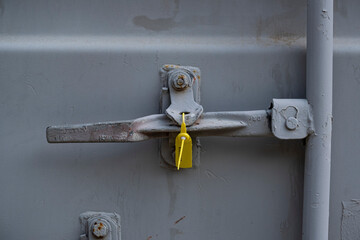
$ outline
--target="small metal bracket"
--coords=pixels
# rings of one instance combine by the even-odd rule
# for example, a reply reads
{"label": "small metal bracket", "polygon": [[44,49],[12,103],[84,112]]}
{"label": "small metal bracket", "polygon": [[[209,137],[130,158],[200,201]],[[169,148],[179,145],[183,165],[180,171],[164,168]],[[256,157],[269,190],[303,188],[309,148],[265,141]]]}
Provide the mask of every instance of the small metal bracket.
{"label": "small metal bracket", "polygon": [[[182,113],[185,113],[185,122],[188,127],[194,124],[196,120],[200,117],[203,111],[203,107],[199,103],[200,98],[194,100],[193,85],[197,92],[199,93],[200,81],[200,69],[195,67],[188,66],[170,65],[164,65],[160,71],[160,76],[163,83],[163,88],[167,88],[169,92],[171,103],[165,111],[166,115],[180,126],[182,122]],[[196,97],[200,97],[198,93]]]}
{"label": "small metal bracket", "polygon": [[119,214],[115,213],[93,212],[89,211],[81,214],[80,217],[81,231],[80,240],[121,240],[121,231],[120,218]]}
{"label": "small metal bracket", "polygon": [[272,112],[272,116],[271,123],[272,131],[275,136],[280,139],[302,139],[307,137],[312,131],[312,119],[310,110],[310,106],[306,99],[273,99],[271,108]]}
{"label": "small metal bracket", "polygon": [[[200,86],[201,72],[199,68],[190,66],[182,66],[170,64],[164,64],[160,70],[160,76],[162,84],[162,89],[160,99],[160,113],[164,113],[177,124],[180,125],[182,121],[181,116],[182,112],[186,113],[185,118],[186,125],[189,126],[193,125],[199,118],[203,112],[203,108],[200,104]],[[161,165],[167,168],[175,169],[175,139],[178,133],[169,133],[168,139],[161,139],[159,142],[159,147],[160,155],[162,160]],[[194,142],[192,151],[193,155],[193,166],[196,167],[200,165],[200,155],[201,147],[199,138],[194,138],[193,141]]]}

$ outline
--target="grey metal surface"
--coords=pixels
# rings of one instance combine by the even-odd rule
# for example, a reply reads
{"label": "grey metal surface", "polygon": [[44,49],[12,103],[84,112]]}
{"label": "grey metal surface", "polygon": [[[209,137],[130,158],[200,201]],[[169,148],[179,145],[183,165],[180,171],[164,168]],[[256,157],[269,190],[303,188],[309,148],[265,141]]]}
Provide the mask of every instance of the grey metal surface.
{"label": "grey metal surface", "polygon": [[342,207],[343,207],[342,211],[341,226],[341,240],[349,240],[356,239],[360,234],[359,223],[360,225],[360,203],[359,199],[350,199],[352,200],[344,201],[342,203]]}
{"label": "grey metal surface", "polygon": [[[278,0],[262,0],[249,2],[233,1],[131,1],[30,1],[2,0],[1,4],[0,39],[0,142],[1,238],[21,240],[31,236],[35,239],[74,240],[80,235],[78,215],[89,210],[121,213],[124,239],[224,239],[301,239],[302,191],[304,148],[303,141],[284,141],[271,138],[202,138],[202,160],[200,168],[178,173],[159,168],[157,140],[133,144],[81,144],[49,145],[44,137],[44,128],[49,125],[109,121],[116,119],[133,119],[158,112],[159,87],[158,68],[165,63],[170,62],[200,66],[205,83],[202,87],[202,106],[209,112],[260,109],[266,109],[272,98],[305,98],[305,35],[306,1]],[[342,201],[360,198],[359,180],[360,128],[354,121],[360,116],[360,110],[354,103],[360,102],[360,64],[359,33],[356,29],[360,20],[358,1],[335,1],[335,27],[334,84],[334,111],[330,227],[329,240],[341,240]]]}
{"label": "grey metal surface", "polygon": [[[88,53],[81,51],[61,51],[39,52],[33,51],[7,52],[3,50],[0,66],[8,66],[1,71],[2,85],[2,126],[15,126],[1,129],[1,159],[0,190],[8,193],[2,196],[3,205],[1,221],[22,216],[17,222],[27,226],[22,232],[10,225],[5,225],[3,233],[9,239],[25,239],[29,233],[39,239],[78,239],[79,229],[78,216],[82,212],[91,210],[95,211],[118,212],[122,217],[122,231],[124,239],[139,239],[151,236],[161,239],[220,239],[225,231],[228,238],[247,237],[280,239],[288,236],[301,238],[301,212],[303,144],[297,141],[288,143],[273,139],[242,139],[202,138],[202,159],[200,168],[184,171],[180,174],[159,167],[157,140],[134,144],[98,144],[48,145],[43,131],[48,125],[58,124],[106,121],[116,119],[130,119],[158,112],[159,86],[158,69],[148,65],[151,61],[156,67],[156,51],[144,53],[125,49],[112,52],[99,52],[97,48]],[[274,96],[287,97],[271,76],[274,65],[270,64],[276,49],[265,54],[255,54],[239,45],[237,51],[218,53],[214,62],[207,62],[212,46],[205,52],[185,52],[180,54],[173,50],[159,49],[159,62],[177,61],[198,63],[206,74],[205,78],[212,86],[203,85],[202,104],[208,111],[266,109]],[[304,97],[301,73],[297,68],[303,60],[304,54],[296,51],[289,55],[285,50],[278,60],[281,64],[289,64],[289,74],[294,75],[292,97]],[[250,81],[239,82],[233,78],[233,73],[241,79],[252,73],[245,70],[261,59],[269,63]],[[125,53],[134,62],[144,61],[141,66],[123,63]],[[119,76],[128,75],[127,87],[119,87]],[[270,80],[266,89],[258,89],[265,78]],[[227,75],[215,70],[220,61]],[[250,95],[240,96],[241,86],[247,89]],[[243,69],[238,69],[239,57],[243,53]],[[41,223],[32,220],[34,216],[49,220]],[[144,93],[133,101],[135,91]],[[282,73],[279,69],[276,80],[282,81]],[[179,223],[173,224],[183,216],[187,216]],[[134,67],[140,67],[141,71],[136,71]],[[218,82],[223,76],[226,81]],[[264,231],[257,231],[260,225]],[[63,229],[57,228],[61,222]],[[250,94],[257,89],[257,94]]]}
{"label": "grey metal surface", "polygon": [[[349,42],[339,42],[335,40],[335,47],[338,43],[341,48],[335,48],[334,56],[334,91],[333,112],[334,118],[333,127],[332,152],[330,206],[330,224],[329,235],[330,239],[342,239],[345,233],[341,230],[343,215],[343,202],[348,202],[354,199],[360,199],[360,190],[357,186],[360,181],[359,171],[360,167],[359,157],[360,155],[359,143],[360,139],[360,126],[353,124],[353,116],[360,116],[360,109],[353,104],[360,101],[359,90],[360,92],[359,72],[358,68],[360,61],[360,48],[356,45]],[[355,239],[360,236],[355,234],[356,230],[352,229],[346,237]],[[351,5],[344,8],[351,12]],[[355,221],[350,223],[351,219],[348,223],[357,226]]]}
{"label": "grey metal surface", "polygon": [[[244,238],[264,239],[301,238],[302,165],[304,148],[301,141],[284,142],[276,139],[252,139],[202,138],[202,167],[179,173],[159,168],[157,140],[134,144],[100,144],[48,145],[43,131],[48,125],[108,121],[116,119],[132,119],[158,112],[159,84],[158,69],[163,63],[172,62],[200,66],[205,83],[202,87],[202,104],[209,112],[237,110],[267,109],[273,97],[303,98],[305,94],[304,77],[304,53],[303,46],[284,47],[281,43],[269,46],[223,35],[218,38],[207,38],[199,39],[193,35],[194,28],[190,29],[185,42],[180,36],[157,37],[149,30],[131,25],[134,31],[150,31],[153,39],[133,36],[126,37],[64,36],[62,29],[66,29],[60,21],[58,30],[59,36],[9,36],[0,38],[1,110],[1,158],[0,191],[8,193],[1,196],[2,206],[1,222],[5,222],[2,229],[2,237],[10,239],[26,239],[30,234],[35,239],[76,240],[80,234],[78,217],[80,213],[91,210],[95,211],[118,212],[122,217],[122,239],[189,239],[222,239],[225,233],[229,239]],[[182,1],[181,14],[199,16],[235,9],[240,10],[242,6],[224,4],[223,10],[206,2],[198,3]],[[11,2],[3,2],[5,8],[3,16],[9,18],[13,7],[19,10],[27,7],[31,19],[48,14],[53,4],[33,1],[31,6],[26,3],[15,5]],[[78,17],[80,22],[92,19],[94,15],[84,18],[89,2],[78,2],[76,12],[67,11],[67,18],[56,14],[54,18],[67,20]],[[126,11],[128,19],[148,13],[150,8],[142,1],[141,13]],[[207,25],[207,33],[219,33],[225,20],[220,20],[214,25]],[[94,7],[94,11],[105,19],[111,15]],[[88,29],[101,32],[103,28],[96,25]],[[9,220],[16,221],[21,228],[11,225]],[[159,12],[153,11],[154,18],[163,16]],[[234,22],[227,32],[237,28]],[[255,68],[259,62],[263,63],[261,69]],[[14,27],[9,33],[13,32],[18,21],[14,19]],[[9,21],[4,19],[3,23],[8,28]],[[33,219],[47,219],[41,223]],[[193,5],[201,4],[201,9]],[[79,34],[84,33],[79,26]],[[23,22],[27,25],[26,17]]]}

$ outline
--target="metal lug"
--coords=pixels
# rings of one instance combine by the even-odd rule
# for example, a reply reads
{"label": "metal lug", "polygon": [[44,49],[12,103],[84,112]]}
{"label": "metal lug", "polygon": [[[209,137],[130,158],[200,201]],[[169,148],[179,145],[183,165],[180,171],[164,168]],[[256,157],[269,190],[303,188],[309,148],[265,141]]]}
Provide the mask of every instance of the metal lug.
{"label": "metal lug", "polygon": [[302,139],[307,137],[312,130],[312,119],[309,105],[307,99],[273,99],[272,104],[272,119],[271,123],[272,131],[275,136],[280,139]]}
{"label": "metal lug", "polygon": [[167,65],[164,65],[161,69],[161,77],[163,82],[167,81],[167,87],[169,91],[171,102],[170,106],[165,110],[166,115],[180,126],[182,121],[182,113],[186,113],[185,119],[186,125],[189,126],[193,125],[195,122],[201,115],[203,111],[203,107],[194,99],[193,84],[196,83],[199,85],[200,77],[200,71],[198,68],[189,66]]}
{"label": "metal lug", "polygon": [[[182,105],[189,101],[193,101],[201,107],[201,111],[202,113],[202,108],[200,104],[200,86],[201,72],[199,68],[187,66],[189,67],[167,64],[169,65],[163,65],[160,71],[160,77],[163,85],[160,100],[160,113],[166,114],[171,119],[180,125],[181,123],[181,110],[176,113],[172,112],[176,110],[176,102],[182,100],[180,96],[186,98],[182,103]],[[163,139],[159,140],[159,148],[161,160],[161,166],[166,168],[175,169],[174,161],[175,151],[175,140],[177,133],[168,133],[168,139]],[[200,164],[200,156],[201,148],[200,139],[195,137],[191,134],[194,143],[192,151],[193,155],[193,167],[198,167]],[[198,119],[198,116],[194,116],[190,109],[187,109],[183,112],[188,112],[185,118],[185,121],[188,126],[193,124],[192,121]],[[188,92],[180,93],[187,88],[189,88]],[[183,79],[184,79],[184,84],[179,84]],[[192,90],[192,95],[187,93]],[[191,81],[192,75],[195,81]],[[190,106],[194,106],[194,104],[190,102]],[[186,74],[181,74],[182,72]]]}
{"label": "metal lug", "polygon": [[80,239],[83,240],[121,240],[121,233],[120,216],[115,213],[93,212],[85,212],[80,215],[81,231]]}

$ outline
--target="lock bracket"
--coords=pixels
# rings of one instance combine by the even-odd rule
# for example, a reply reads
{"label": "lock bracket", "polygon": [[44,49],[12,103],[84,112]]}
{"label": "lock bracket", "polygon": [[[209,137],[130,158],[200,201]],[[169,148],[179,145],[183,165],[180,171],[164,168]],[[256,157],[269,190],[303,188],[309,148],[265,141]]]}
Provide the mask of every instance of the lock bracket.
{"label": "lock bracket", "polygon": [[280,139],[302,139],[306,137],[313,132],[313,123],[310,105],[306,99],[273,99],[271,105],[272,114],[271,115],[271,124],[272,132],[274,136]]}
{"label": "lock bracket", "polygon": [[[160,77],[162,84],[162,89],[160,99],[160,113],[164,113],[168,117],[180,126],[182,122],[182,113],[185,113],[185,122],[187,126],[193,125],[199,118],[203,112],[203,108],[200,104],[200,86],[201,72],[199,68],[191,66],[184,66],[169,64],[164,64],[160,70]],[[159,148],[161,159],[161,166],[173,169],[177,169],[174,163],[175,155],[175,140],[178,133],[169,133],[169,137],[166,139],[159,139]],[[200,153],[201,149],[200,138],[193,138],[192,151],[192,155],[193,167],[196,167],[200,165]]]}
{"label": "lock bracket", "polygon": [[182,113],[185,113],[185,122],[188,127],[194,124],[196,120],[200,117],[203,111],[203,107],[199,104],[200,102],[200,69],[196,67],[188,66],[183,66],[167,64],[162,66],[160,70],[160,77],[163,84],[163,89],[167,90],[169,94],[170,99],[170,103],[164,112],[166,115],[180,126],[182,122]]}

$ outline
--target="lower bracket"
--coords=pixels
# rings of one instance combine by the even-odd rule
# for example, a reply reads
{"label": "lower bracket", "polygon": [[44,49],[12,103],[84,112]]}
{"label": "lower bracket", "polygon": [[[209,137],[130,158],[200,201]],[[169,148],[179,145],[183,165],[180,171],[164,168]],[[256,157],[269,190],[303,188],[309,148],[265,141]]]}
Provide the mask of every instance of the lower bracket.
{"label": "lower bracket", "polygon": [[89,211],[81,214],[80,217],[81,231],[80,240],[121,240],[121,231],[120,218],[119,214],[115,213],[93,212]]}

